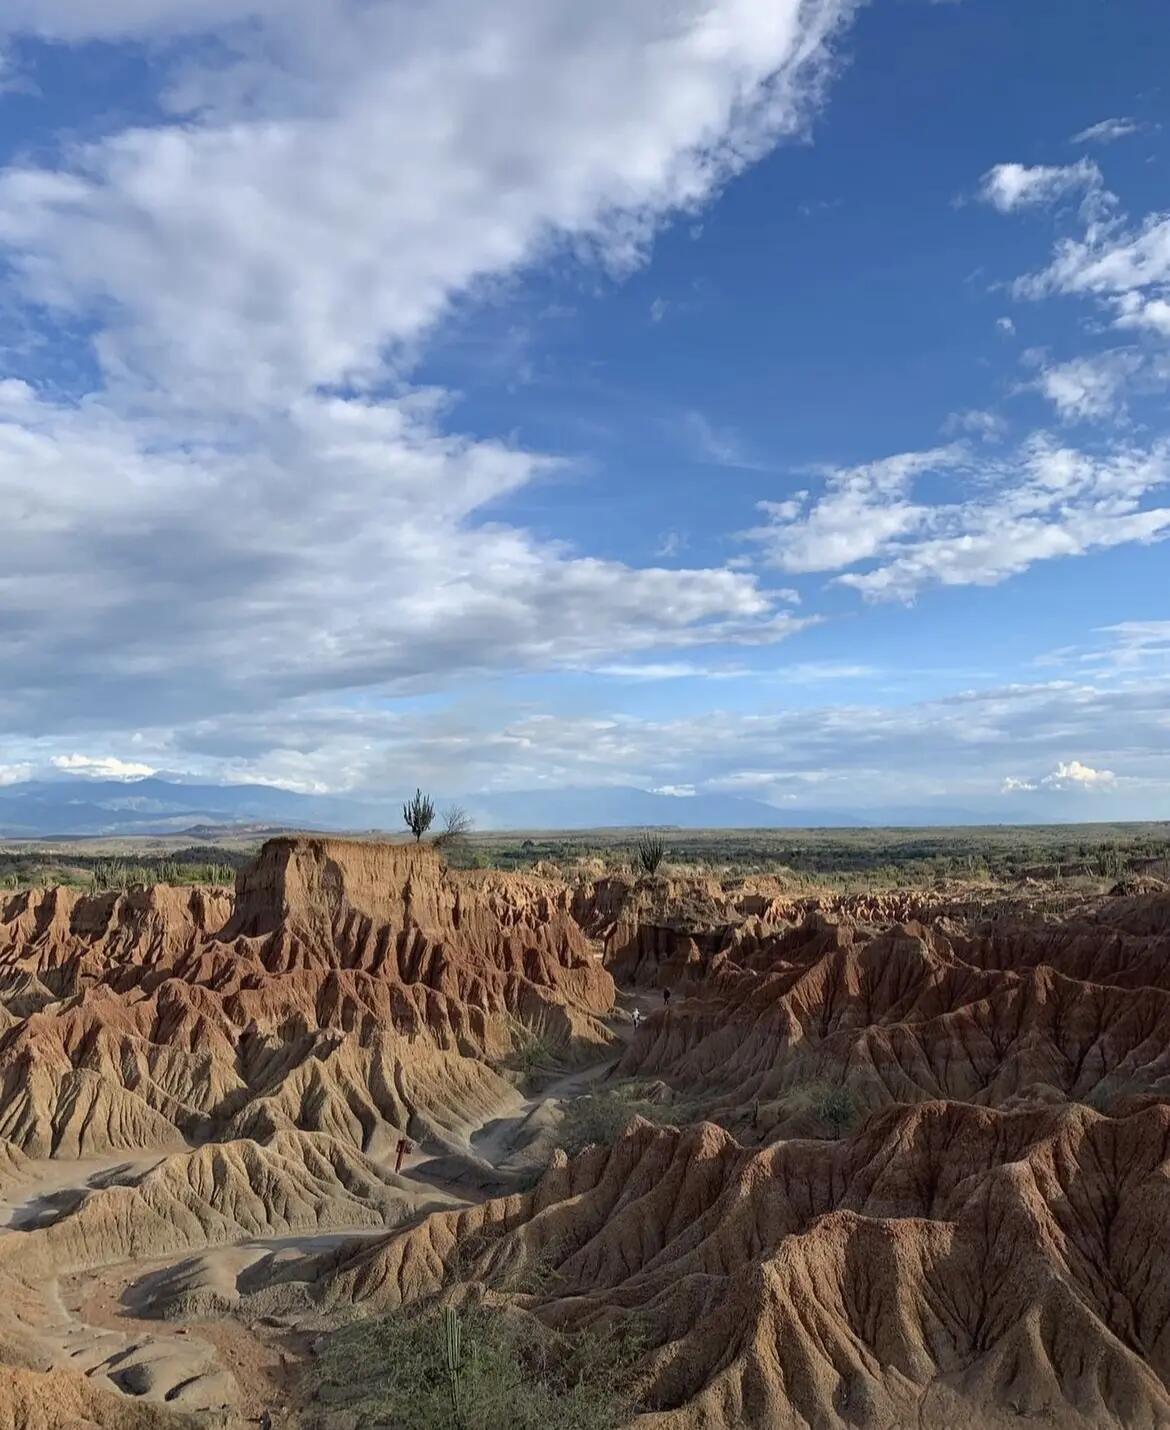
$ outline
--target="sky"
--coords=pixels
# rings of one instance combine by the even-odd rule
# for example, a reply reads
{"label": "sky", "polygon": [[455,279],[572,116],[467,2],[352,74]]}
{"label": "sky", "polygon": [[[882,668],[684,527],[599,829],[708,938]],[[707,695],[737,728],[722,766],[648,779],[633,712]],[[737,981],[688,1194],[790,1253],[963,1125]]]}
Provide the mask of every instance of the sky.
{"label": "sky", "polygon": [[643,0],[495,0],[103,0],[7,0],[0,8],[0,729],[0,780],[151,773],[375,794],[429,786],[463,793],[619,785],[674,794],[731,793],[804,811],[968,810],[981,818],[1170,818],[1170,42],[1164,0]]}

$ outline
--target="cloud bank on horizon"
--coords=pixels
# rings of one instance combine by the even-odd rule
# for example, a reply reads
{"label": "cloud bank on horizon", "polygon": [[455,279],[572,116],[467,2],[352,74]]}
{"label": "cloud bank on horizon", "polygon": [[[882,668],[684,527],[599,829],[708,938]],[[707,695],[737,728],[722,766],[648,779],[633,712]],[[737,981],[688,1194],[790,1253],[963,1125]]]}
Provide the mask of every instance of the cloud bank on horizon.
{"label": "cloud bank on horizon", "polygon": [[[1112,119],[1082,114],[1077,53],[1065,54],[1068,114],[1012,113],[1012,135],[969,133],[992,93],[964,68],[951,156],[876,113],[871,80],[901,51],[899,26],[920,25],[949,64],[988,21],[969,6],[859,10],[852,0],[658,0],[648,5],[388,0],[18,1],[0,19],[9,143],[0,149],[0,281],[9,333],[0,358],[0,489],[11,526],[0,590],[0,783],[45,773],[132,779],[159,768],[308,789],[392,790],[422,780],[460,791],[619,783],[676,795],[721,791],[833,809],[1032,798],[1039,813],[1170,815],[1166,538],[1170,533],[1170,428],[1157,420],[1170,382],[1170,217],[1155,202],[1168,157],[1157,120],[1118,92]],[[1112,40],[1140,66],[1140,17]]]}

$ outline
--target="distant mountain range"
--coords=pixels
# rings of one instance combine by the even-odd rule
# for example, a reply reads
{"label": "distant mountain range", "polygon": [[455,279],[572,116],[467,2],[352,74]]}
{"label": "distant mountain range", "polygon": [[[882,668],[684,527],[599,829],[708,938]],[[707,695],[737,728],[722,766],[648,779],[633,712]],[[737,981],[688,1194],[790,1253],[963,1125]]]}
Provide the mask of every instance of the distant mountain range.
{"label": "distant mountain range", "polygon": [[[401,801],[366,800],[345,796],[302,794],[260,784],[212,785],[155,777],[138,780],[53,779],[0,786],[0,835],[11,838],[181,833],[202,827],[261,825],[329,830],[402,830]],[[804,826],[820,823],[854,826],[867,823],[859,818],[805,809],[781,809],[759,801],[722,795],[671,796],[622,786],[487,794],[453,798],[471,813],[477,829],[568,829],[655,825],[691,828]]]}
{"label": "distant mountain range", "polygon": [[[0,785],[0,838],[40,838],[59,836],[159,835],[247,826],[402,833],[401,799],[363,799],[345,795],[303,794],[261,784],[221,785],[189,782],[180,778],[152,777],[133,781],[65,778]],[[1071,812],[1023,804],[983,811],[938,806],[895,808],[863,812],[774,806],[757,800],[716,793],[682,797],[627,787],[597,787],[492,793],[435,799],[438,807],[457,802],[470,813],[478,830],[558,830],[644,826],[687,828],[773,828],[909,826],[1044,822],[1079,817]]]}

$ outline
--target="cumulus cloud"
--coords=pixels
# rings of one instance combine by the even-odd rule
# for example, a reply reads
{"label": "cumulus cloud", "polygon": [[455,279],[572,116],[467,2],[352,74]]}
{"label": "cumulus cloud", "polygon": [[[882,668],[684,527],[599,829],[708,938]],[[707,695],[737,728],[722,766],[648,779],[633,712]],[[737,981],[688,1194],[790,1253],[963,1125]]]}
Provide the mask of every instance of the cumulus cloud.
{"label": "cumulus cloud", "polygon": [[1114,784],[1117,778],[1112,771],[1092,768],[1075,759],[1067,762],[1062,762],[1041,782],[1046,786],[1062,789],[1074,788],[1091,789]]}
{"label": "cumulus cloud", "polygon": [[1039,779],[1008,776],[1001,787],[1003,793],[1034,792],[1044,789],[1057,790],[1095,790],[1113,787],[1117,782],[1117,777],[1112,771],[1090,767],[1079,760],[1060,761],[1054,770]]}
{"label": "cumulus cloud", "polygon": [[[1102,456],[1083,452],[1040,435],[1007,457],[974,457],[960,445],[904,455],[860,467],[828,471],[821,496],[800,493],[786,502],[760,504],[767,523],[746,533],[768,563],[787,571],[841,572],[834,579],[871,600],[910,600],[927,585],[992,585],[1028,569],[1035,562],[1131,543],[1159,540],[1170,534],[1170,507],[1144,505],[1149,496],[1170,483],[1170,443],[1118,448]],[[962,476],[961,488],[950,498],[916,499],[915,486],[923,478],[939,479],[950,474]],[[847,569],[871,562],[865,571]]]}
{"label": "cumulus cloud", "polygon": [[90,756],[74,753],[51,758],[50,763],[54,769],[76,775],[95,778],[132,780],[152,776],[155,772],[154,767],[138,762],[127,761],[111,756]]}
{"label": "cumulus cloud", "polygon": [[1017,163],[1001,163],[987,171],[980,182],[979,197],[1002,213],[1011,213],[1021,209],[1047,206],[1075,194],[1103,197],[1103,179],[1099,167],[1091,160],[1083,159],[1071,165],[1025,165]]}

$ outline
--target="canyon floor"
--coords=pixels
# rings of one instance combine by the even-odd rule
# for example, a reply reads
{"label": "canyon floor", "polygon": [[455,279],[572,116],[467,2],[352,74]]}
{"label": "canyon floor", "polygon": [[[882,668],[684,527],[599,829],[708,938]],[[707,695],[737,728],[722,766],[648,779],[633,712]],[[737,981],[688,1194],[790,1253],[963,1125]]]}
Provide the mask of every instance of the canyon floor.
{"label": "canyon floor", "polygon": [[[793,895],[776,879],[452,872],[434,848],[302,837],[270,840],[229,892],[164,886],[94,894],[53,887],[0,896],[0,1429],[278,1426],[340,1429],[433,1422],[381,1418],[335,1377],[347,1334],[450,1307],[472,1331],[491,1315],[570,1391],[574,1346],[621,1346],[619,1421],[662,1430],[731,1430],[736,1427],[1170,1426],[1170,892],[1150,877],[1107,893]],[[570,1395],[540,1423],[576,1427]]]}

